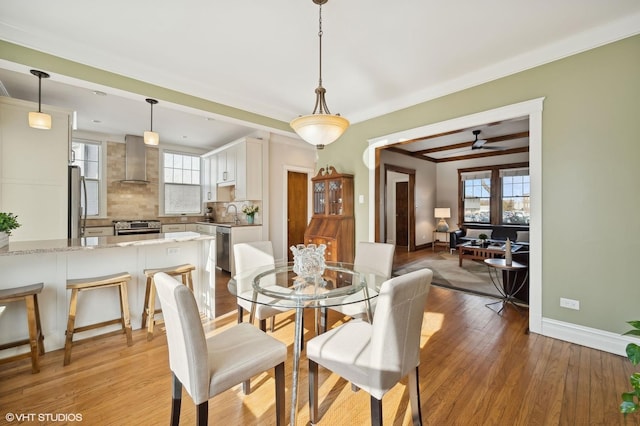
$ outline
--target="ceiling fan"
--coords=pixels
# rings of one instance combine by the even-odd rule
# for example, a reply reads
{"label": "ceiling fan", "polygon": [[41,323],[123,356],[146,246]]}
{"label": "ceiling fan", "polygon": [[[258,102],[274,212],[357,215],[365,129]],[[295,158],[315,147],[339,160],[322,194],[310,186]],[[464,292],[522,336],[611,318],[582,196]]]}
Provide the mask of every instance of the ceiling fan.
{"label": "ceiling fan", "polygon": [[485,146],[488,140],[484,139],[478,139],[480,132],[481,134],[481,130],[475,130],[472,132],[475,136],[475,139],[472,144],[471,147],[472,150],[483,149],[489,149],[500,150],[504,149],[503,147],[491,146]]}

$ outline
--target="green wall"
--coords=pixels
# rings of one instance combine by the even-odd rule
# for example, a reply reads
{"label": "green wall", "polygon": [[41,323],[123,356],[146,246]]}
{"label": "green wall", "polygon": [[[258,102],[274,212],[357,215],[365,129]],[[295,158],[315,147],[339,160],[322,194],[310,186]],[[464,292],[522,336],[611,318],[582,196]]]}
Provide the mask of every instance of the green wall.
{"label": "green wall", "polygon": [[[542,147],[542,313],[544,317],[617,333],[628,330],[625,320],[640,319],[640,281],[633,265],[640,252],[640,225],[637,219],[640,213],[640,48],[639,35],[498,80],[354,125],[336,142],[320,153],[319,164],[331,164],[341,171],[355,174],[355,194],[368,194],[368,171],[361,159],[369,139],[544,96]],[[356,240],[366,240],[368,235],[368,201],[364,204],[356,204]],[[559,307],[560,296],[580,300],[580,311],[574,311]]]}
{"label": "green wall", "polygon": [[[640,209],[640,80],[640,35],[602,47],[447,96],[353,125],[341,139],[320,152],[319,165],[330,164],[342,172],[355,173],[355,194],[365,194],[365,204],[356,204],[356,239],[365,241],[368,236],[368,171],[361,159],[368,139],[544,96],[542,156],[542,236],[543,240],[542,311],[544,317],[617,333],[628,330],[625,321],[640,318],[640,281],[633,266],[640,251],[640,225],[637,219]],[[289,129],[285,123],[75,63],[0,41],[0,57],[7,60],[173,102],[279,129]],[[560,296],[580,300],[581,310],[573,311],[558,307]]]}

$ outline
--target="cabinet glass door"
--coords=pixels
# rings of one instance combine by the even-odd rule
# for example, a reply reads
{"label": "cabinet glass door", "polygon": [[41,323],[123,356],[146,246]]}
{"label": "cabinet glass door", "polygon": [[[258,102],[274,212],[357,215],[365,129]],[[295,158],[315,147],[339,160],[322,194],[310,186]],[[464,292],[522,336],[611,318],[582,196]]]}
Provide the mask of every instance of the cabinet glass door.
{"label": "cabinet glass door", "polygon": [[329,215],[342,215],[342,180],[329,180],[329,189],[328,193],[329,201]]}
{"label": "cabinet glass door", "polygon": [[314,201],[313,206],[314,210],[314,214],[325,214],[325,181],[319,182],[314,183],[313,193]]}

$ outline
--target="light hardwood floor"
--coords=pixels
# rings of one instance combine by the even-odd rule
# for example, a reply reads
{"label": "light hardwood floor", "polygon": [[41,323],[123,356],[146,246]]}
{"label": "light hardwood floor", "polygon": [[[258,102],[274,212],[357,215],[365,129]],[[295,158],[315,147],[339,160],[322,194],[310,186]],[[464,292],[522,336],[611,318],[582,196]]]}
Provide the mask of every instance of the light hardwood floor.
{"label": "light hardwood floor", "polygon": [[[429,425],[625,425],[623,417],[618,411],[620,392],[629,390],[628,377],[635,370],[626,358],[531,334],[526,334],[526,320],[511,308],[501,317],[483,305],[492,299],[432,287],[423,322],[420,379],[423,422]],[[6,422],[6,414],[82,415],[83,425],[163,425],[169,422],[171,393],[165,334],[161,325],[153,341],[147,343],[144,331],[134,330],[134,345],[128,348],[123,334],[82,343],[73,348],[71,365],[62,367],[63,350],[50,352],[41,358],[41,373],[31,375],[29,360],[24,360],[0,366],[0,424],[18,424]],[[237,425],[272,425],[275,421],[273,375],[269,373],[252,379],[252,393],[245,397],[238,386],[210,400],[210,420],[212,424]],[[364,392],[353,392],[347,382],[321,368],[320,391],[320,425],[365,425],[369,423],[369,396]],[[383,398],[384,421],[386,425],[410,425],[408,394],[404,380]],[[275,337],[287,343],[292,353],[293,318],[291,314],[281,314],[276,322]],[[299,424],[308,424],[306,360],[303,353],[300,385]],[[235,323],[235,311],[204,324],[207,333],[214,333]],[[183,396],[181,425],[195,424],[194,407],[188,395]],[[290,361],[286,366],[287,417],[292,367]],[[640,416],[629,416],[627,425],[640,425]],[[336,315],[330,317],[330,322],[337,323],[342,320]],[[304,337],[311,338],[314,332],[306,328]],[[45,422],[41,424],[64,424],[64,422]],[[304,324],[313,324],[311,315]]]}

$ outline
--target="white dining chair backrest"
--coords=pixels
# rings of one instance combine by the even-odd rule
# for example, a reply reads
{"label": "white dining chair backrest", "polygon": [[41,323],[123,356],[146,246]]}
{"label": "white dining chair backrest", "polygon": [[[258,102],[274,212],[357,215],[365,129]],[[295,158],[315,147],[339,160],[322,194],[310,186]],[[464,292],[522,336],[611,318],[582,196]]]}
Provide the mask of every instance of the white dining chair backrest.
{"label": "white dining chair backrest", "polygon": [[395,249],[395,245],[386,243],[368,242],[358,242],[356,248],[354,264],[357,268],[364,268],[368,271],[387,278],[391,277]]}
{"label": "white dining chair backrest", "polygon": [[154,278],[157,293],[162,305],[166,329],[170,368],[183,385],[195,403],[198,404],[209,399],[209,373],[207,344],[196,302],[192,292],[180,282],[164,273],[157,273]]}
{"label": "white dining chair backrest", "polygon": [[[254,271],[258,268],[265,269],[275,268],[275,262],[273,254],[273,247],[271,241],[255,241],[257,242],[240,243],[233,245],[236,276],[237,293],[242,293],[252,289],[252,279],[254,275]],[[275,277],[265,277],[275,282]]]}

